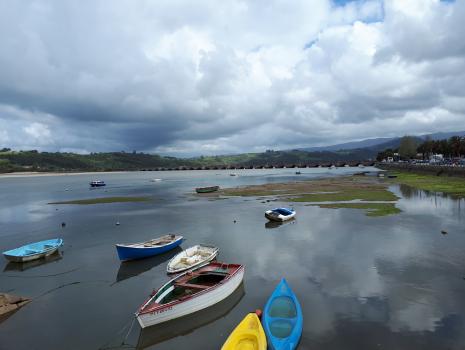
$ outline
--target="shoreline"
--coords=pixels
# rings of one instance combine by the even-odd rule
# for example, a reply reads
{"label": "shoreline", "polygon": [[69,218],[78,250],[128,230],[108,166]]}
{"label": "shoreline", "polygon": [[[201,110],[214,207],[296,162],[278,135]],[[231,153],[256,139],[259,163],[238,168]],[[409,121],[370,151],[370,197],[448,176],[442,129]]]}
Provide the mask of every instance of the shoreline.
{"label": "shoreline", "polygon": [[134,172],[132,171],[98,171],[94,172],[24,172],[4,173],[0,173],[0,179],[3,178],[29,177],[55,176],[66,176],[87,175],[102,174],[121,173]]}

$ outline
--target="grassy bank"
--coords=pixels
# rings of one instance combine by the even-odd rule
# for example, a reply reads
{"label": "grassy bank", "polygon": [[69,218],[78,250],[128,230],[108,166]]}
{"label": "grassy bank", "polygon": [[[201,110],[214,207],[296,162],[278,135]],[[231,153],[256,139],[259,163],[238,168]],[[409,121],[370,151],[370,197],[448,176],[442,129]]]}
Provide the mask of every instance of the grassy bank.
{"label": "grassy bank", "polygon": [[100,198],[96,198],[77,200],[53,202],[47,204],[59,204],[57,205],[66,204],[84,205],[101,204],[112,203],[135,202],[143,202],[150,201],[150,197],[104,197]]}
{"label": "grassy bank", "polygon": [[[256,185],[225,189],[221,190],[220,193],[226,196],[251,196],[258,197],[271,196],[279,200],[294,202],[308,203],[324,208],[348,208],[364,210],[368,216],[381,216],[398,214],[401,210],[395,207],[395,202],[399,199],[396,195],[389,191],[387,184],[380,182],[377,178],[348,176],[335,178],[285,183]],[[357,203],[346,203],[351,201],[357,201]]]}
{"label": "grassy bank", "polygon": [[317,204],[320,208],[337,209],[343,208],[352,209],[358,209],[365,210],[366,215],[372,217],[376,217],[399,214],[401,210],[395,206],[395,203],[333,203],[331,204]]}
{"label": "grassy bank", "polygon": [[397,178],[388,180],[392,183],[404,184],[421,190],[446,193],[458,198],[465,198],[465,178],[440,176],[420,174],[409,172],[394,171],[393,174],[397,175]]}

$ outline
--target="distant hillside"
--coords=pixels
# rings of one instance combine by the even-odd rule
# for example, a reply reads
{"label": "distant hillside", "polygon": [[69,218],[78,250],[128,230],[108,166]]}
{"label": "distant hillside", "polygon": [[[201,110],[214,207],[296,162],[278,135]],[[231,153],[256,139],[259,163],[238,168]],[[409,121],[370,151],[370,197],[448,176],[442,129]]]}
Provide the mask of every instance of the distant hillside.
{"label": "distant hillside", "polygon": [[[375,151],[383,150],[389,148],[398,148],[400,143],[401,137],[396,137],[392,138],[375,138],[358,141],[351,142],[332,145],[326,146],[316,147],[302,148],[301,150],[312,152],[319,151],[327,151],[350,150],[371,149]],[[428,136],[433,140],[437,140],[448,139],[453,136],[465,136],[465,131],[459,131],[457,132],[443,132],[428,134],[421,135],[415,137],[420,141],[418,142],[423,142]]]}
{"label": "distant hillside", "polygon": [[302,150],[311,152],[318,151],[329,151],[348,150],[359,149],[371,147],[388,142],[398,138],[376,138],[372,139],[368,139],[364,140],[345,143],[327,146],[315,147],[303,148]]}
{"label": "distant hillside", "polygon": [[177,168],[181,167],[192,168],[213,167],[248,166],[275,166],[335,162],[362,161],[370,158],[374,159],[370,150],[365,150],[329,152],[308,152],[299,150],[285,151],[269,151],[262,153],[250,153],[242,154],[192,158],[186,159],[171,157],[164,157],[157,155],[138,153],[113,152],[109,153],[94,153],[86,155],[67,153],[55,153],[31,151],[0,151],[0,172],[37,171],[55,172],[78,171],[107,171],[130,170],[145,170],[161,168]]}

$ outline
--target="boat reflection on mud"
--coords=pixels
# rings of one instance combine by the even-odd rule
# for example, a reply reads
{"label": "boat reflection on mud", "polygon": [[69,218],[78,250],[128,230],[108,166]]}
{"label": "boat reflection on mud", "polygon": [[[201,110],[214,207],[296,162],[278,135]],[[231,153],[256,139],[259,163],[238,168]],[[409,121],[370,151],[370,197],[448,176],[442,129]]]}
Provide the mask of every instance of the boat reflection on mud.
{"label": "boat reflection on mud", "polygon": [[179,246],[165,253],[148,258],[136,260],[133,260],[121,263],[117,274],[115,283],[120,282],[125,280],[139,275],[150,270],[155,267],[169,260],[182,251],[182,248]]}
{"label": "boat reflection on mud", "polygon": [[278,221],[269,221],[265,223],[265,228],[268,229],[272,229],[277,228],[281,226],[286,224],[293,223],[295,222],[295,218],[291,218],[291,219],[282,222]]}
{"label": "boat reflection on mud", "polygon": [[136,349],[144,349],[159,343],[178,336],[186,335],[199,328],[215,321],[227,315],[240,301],[245,294],[244,283],[241,283],[237,289],[226,299],[213,306],[186,316],[147,328],[141,329],[137,343]]}
{"label": "boat reflection on mud", "polygon": [[56,261],[61,260],[63,257],[59,251],[56,252],[43,258],[35,260],[24,262],[9,262],[4,268],[3,272],[12,271],[23,271],[43,265]]}

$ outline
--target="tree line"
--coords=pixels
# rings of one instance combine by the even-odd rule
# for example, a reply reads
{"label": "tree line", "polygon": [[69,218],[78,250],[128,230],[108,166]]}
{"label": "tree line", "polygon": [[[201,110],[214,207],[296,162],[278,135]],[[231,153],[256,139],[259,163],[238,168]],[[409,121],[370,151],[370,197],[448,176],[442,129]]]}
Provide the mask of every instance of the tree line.
{"label": "tree line", "polygon": [[378,153],[377,160],[380,161],[389,157],[394,157],[396,153],[400,159],[406,160],[420,157],[424,160],[429,159],[432,154],[441,154],[446,158],[461,158],[465,156],[465,137],[453,136],[448,139],[434,140],[428,137],[425,140],[417,138],[413,136],[403,136],[400,141],[399,148],[395,149],[387,149]]}

